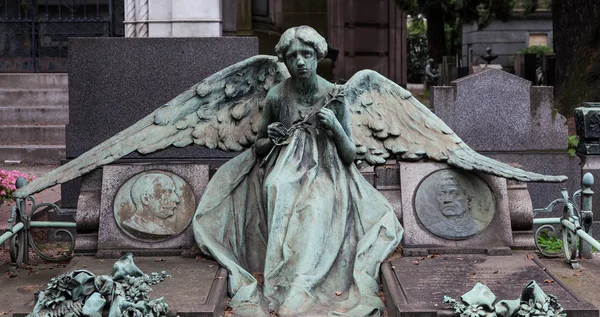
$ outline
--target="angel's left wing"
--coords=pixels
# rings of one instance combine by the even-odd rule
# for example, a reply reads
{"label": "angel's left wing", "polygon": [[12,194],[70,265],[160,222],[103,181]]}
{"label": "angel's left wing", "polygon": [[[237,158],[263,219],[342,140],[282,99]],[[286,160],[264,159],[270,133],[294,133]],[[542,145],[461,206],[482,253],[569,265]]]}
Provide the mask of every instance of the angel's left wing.
{"label": "angel's left wing", "polygon": [[57,184],[63,183],[80,176],[98,167],[112,162],[134,151],[145,154],[164,149],[170,146],[181,147],[196,144],[227,151],[240,151],[253,145],[260,124],[262,108],[269,89],[289,76],[285,67],[277,61],[276,57],[259,55],[247,59],[231,66],[203,80],[128,128],[81,155],[77,158],[26,185],[15,192],[15,196],[22,198]]}
{"label": "angel's left wing", "polygon": [[375,71],[366,70],[357,73],[344,85],[345,98],[351,114],[353,136],[357,147],[357,160],[362,160],[372,165],[384,164],[388,158],[396,158],[404,160],[418,160],[425,157],[466,170],[473,170],[511,179],[528,182],[563,182],[567,180],[567,176],[549,176],[525,171],[484,156],[477,153],[468,146],[441,120],[415,98],[410,93]]}

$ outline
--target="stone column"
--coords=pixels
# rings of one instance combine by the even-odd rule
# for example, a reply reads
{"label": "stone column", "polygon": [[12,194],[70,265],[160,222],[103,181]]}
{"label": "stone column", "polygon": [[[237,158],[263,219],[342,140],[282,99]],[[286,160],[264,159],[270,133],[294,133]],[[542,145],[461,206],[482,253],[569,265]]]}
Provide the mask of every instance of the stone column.
{"label": "stone column", "polygon": [[[579,137],[577,152],[582,161],[582,174],[589,172],[593,175],[595,180],[600,180],[600,102],[585,102],[583,106],[575,109],[575,122],[577,134]],[[600,239],[600,229],[593,230],[593,228],[600,226],[600,206],[597,202],[592,205],[591,214],[589,211],[583,214],[582,223],[590,223],[590,217],[592,226],[584,226],[584,230],[596,239]],[[591,190],[596,193],[600,192],[600,182],[597,181],[592,185]],[[587,257],[591,256],[591,252],[583,252],[582,256]]]}
{"label": "stone column", "polygon": [[125,0],[125,30],[126,37],[220,37],[222,34],[222,0]]}

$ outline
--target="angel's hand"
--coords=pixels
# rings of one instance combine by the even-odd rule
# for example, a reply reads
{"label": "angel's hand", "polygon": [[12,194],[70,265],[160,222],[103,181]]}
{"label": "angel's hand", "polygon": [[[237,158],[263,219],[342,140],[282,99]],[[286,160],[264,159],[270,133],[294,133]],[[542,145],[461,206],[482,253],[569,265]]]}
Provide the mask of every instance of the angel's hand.
{"label": "angel's hand", "polygon": [[272,123],[268,126],[268,130],[267,132],[268,138],[272,140],[274,142],[276,142],[282,139],[287,139],[288,135],[287,131],[284,125],[280,122],[274,122],[276,123]]}
{"label": "angel's hand", "polygon": [[336,125],[338,124],[338,120],[334,113],[331,109],[326,108],[322,108],[317,114],[317,117],[320,123],[321,124],[327,129],[332,131],[336,129]]}

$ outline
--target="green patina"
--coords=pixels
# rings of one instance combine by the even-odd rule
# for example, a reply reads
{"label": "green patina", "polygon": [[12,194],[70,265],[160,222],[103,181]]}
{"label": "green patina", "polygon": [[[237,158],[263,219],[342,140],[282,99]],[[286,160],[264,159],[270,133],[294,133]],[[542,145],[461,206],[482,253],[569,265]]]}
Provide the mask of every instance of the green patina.
{"label": "green patina", "polygon": [[77,270],[55,277],[49,282],[46,290],[40,293],[33,311],[27,317],[75,317],[80,316],[101,317],[105,307],[109,307],[109,317],[135,316],[156,317],[167,317],[168,307],[163,298],[151,299],[148,293],[152,291],[151,286],[160,282],[168,276],[165,272],[146,275],[134,264],[132,254],[128,253],[115,263],[111,275],[97,275],[86,270]]}
{"label": "green patina", "polygon": [[558,302],[557,298],[550,294],[545,294],[535,281],[530,281],[523,290],[521,295],[518,299],[512,300],[501,300],[496,303],[496,296],[485,284],[477,283],[472,290],[461,296],[460,301],[455,300],[448,296],[444,296],[443,302],[453,307],[455,315],[461,317],[519,317],[534,316],[557,317],[566,317],[563,307]]}

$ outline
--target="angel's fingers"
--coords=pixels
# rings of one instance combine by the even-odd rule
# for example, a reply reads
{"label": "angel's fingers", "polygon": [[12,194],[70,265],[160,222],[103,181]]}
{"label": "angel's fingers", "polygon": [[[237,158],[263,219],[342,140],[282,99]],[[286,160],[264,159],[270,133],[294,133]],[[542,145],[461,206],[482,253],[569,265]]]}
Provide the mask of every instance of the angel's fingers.
{"label": "angel's fingers", "polygon": [[278,135],[283,136],[287,134],[287,133],[286,129],[283,128],[279,126],[275,126],[277,127],[273,127],[271,131],[273,131],[275,133],[280,134]]}

